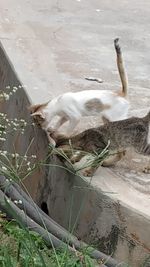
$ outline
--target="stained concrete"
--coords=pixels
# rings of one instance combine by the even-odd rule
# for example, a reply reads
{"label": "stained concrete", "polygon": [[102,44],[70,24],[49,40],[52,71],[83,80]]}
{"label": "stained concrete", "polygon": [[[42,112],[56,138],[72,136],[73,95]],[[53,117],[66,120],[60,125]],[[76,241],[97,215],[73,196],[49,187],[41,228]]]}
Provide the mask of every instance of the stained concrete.
{"label": "stained concrete", "polygon": [[[79,0],[49,1],[25,0],[21,2],[17,0],[0,0],[0,39],[16,71],[20,81],[24,85],[25,91],[19,92],[16,98],[19,103],[13,106],[15,116],[21,115],[30,120],[29,115],[26,111],[27,95],[32,103],[45,101],[63,92],[87,89],[105,89],[120,90],[120,83],[116,66],[113,39],[119,36],[129,80],[129,99],[131,103],[130,114],[142,116],[149,110],[150,103],[149,48],[150,39],[149,26],[150,5],[149,1],[142,2],[133,0],[132,2],[128,0],[118,1]],[[150,239],[148,234],[150,230],[149,217],[149,209],[150,203],[149,194],[150,190],[149,186],[150,174],[143,174],[143,168],[149,166],[149,158],[140,157],[129,151],[125,160],[121,162],[114,169],[99,169],[92,181],[93,190],[84,206],[76,231],[77,235],[90,242],[94,242],[98,238],[99,247],[109,253],[115,252],[116,257],[127,261],[134,266],[139,266],[150,252]],[[58,222],[67,227],[69,216],[66,209],[70,204],[70,198],[76,185],[81,188],[86,186],[89,179],[84,180],[78,177],[72,177],[63,172],[59,172],[52,170],[51,176],[47,174],[47,170],[39,171],[36,181],[36,175],[25,182],[35,200],[40,204],[43,197],[48,204],[49,212]],[[44,133],[40,132],[34,131],[37,139],[33,148],[40,158],[47,153]],[[4,68],[5,65],[1,59],[1,69],[5,74],[5,82],[1,86],[17,83],[13,69],[8,67]],[[25,151],[25,144],[29,144],[33,135],[32,127],[26,134],[23,141],[18,142],[13,139],[8,143],[15,143],[20,150]],[[100,119],[90,118],[81,121],[78,130],[101,124]],[[75,219],[82,202],[82,193],[78,193],[75,198],[73,217]],[[84,80],[88,76],[100,77],[104,81],[101,85]],[[111,235],[115,238],[114,246],[110,249]],[[49,177],[42,181],[39,176]],[[9,106],[10,113],[12,116],[12,106]],[[105,207],[103,207],[103,199],[105,199]],[[101,228],[105,234],[105,241]],[[43,184],[47,187],[46,193]],[[115,204],[115,209],[111,208]]]}

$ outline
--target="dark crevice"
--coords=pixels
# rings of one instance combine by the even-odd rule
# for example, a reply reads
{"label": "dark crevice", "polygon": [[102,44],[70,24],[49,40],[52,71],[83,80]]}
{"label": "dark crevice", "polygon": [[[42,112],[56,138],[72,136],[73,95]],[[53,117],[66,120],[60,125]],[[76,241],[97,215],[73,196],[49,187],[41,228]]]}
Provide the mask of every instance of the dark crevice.
{"label": "dark crevice", "polygon": [[41,204],[41,208],[43,212],[44,211],[48,216],[49,214],[47,204],[46,202],[42,202]]}

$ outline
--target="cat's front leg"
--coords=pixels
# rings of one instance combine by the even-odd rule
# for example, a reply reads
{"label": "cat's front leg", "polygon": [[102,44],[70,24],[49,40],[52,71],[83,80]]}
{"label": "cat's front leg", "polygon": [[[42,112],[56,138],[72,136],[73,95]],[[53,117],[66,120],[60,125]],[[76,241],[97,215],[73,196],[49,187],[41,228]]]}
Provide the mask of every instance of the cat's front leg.
{"label": "cat's front leg", "polygon": [[146,156],[150,155],[150,144],[145,144],[145,146],[143,146],[142,150],[139,152],[142,153],[144,155],[148,155]]}
{"label": "cat's front leg", "polygon": [[92,177],[96,171],[99,166],[95,167],[92,166],[85,168],[83,172],[82,173],[83,176],[88,177]]}
{"label": "cat's front leg", "polygon": [[142,173],[149,174],[150,174],[150,166],[145,167],[142,171],[144,172]]}
{"label": "cat's front leg", "polygon": [[93,166],[91,166],[87,168],[83,171],[83,175],[88,177],[92,177],[100,165],[101,165],[104,167],[108,167],[112,166],[122,159],[125,155],[126,151],[124,150],[120,151],[117,151],[116,154],[115,154],[110,157],[109,157],[105,160],[104,160],[102,164],[101,163],[97,164],[94,164],[94,162],[93,162]]}
{"label": "cat's front leg", "polygon": [[114,165],[124,157],[126,152],[125,150],[121,150],[121,151],[114,152],[116,153],[114,155],[110,155],[107,159],[106,157],[106,160],[103,161],[102,166],[105,167],[110,167]]}
{"label": "cat's front leg", "polygon": [[55,141],[51,136],[50,132],[48,131],[46,131],[47,137],[50,144],[55,147],[56,146],[56,142]]}
{"label": "cat's front leg", "polygon": [[68,119],[66,117],[62,117],[58,119],[57,123],[56,123],[54,128],[53,129],[57,131]]}
{"label": "cat's front leg", "polygon": [[74,152],[74,153],[70,159],[71,163],[73,164],[80,161],[83,156],[84,156],[82,152],[81,151],[78,151]]}
{"label": "cat's front leg", "polygon": [[71,135],[73,131],[79,122],[79,118],[72,118],[69,120],[69,124],[67,130],[67,134],[70,135]]}

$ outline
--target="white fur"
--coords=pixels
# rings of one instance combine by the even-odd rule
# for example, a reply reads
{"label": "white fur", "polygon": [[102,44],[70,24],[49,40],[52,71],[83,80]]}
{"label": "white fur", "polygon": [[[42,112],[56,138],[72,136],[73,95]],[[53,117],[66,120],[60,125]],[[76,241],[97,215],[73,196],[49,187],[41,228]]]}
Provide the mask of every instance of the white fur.
{"label": "white fur", "polygon": [[[51,126],[51,121],[56,115],[60,117],[55,127],[56,131],[63,124],[67,121],[69,122],[67,133],[71,133],[76,126],[82,116],[94,116],[92,115],[101,116],[99,115],[105,116],[108,120],[113,121],[124,119],[128,118],[127,117],[129,106],[129,102],[123,97],[119,96],[111,91],[103,90],[87,90],[79,92],[71,93],[73,92],[66,93],[55,98],[47,104],[47,106],[42,109],[42,114],[45,122],[42,128],[48,130]],[[103,112],[97,111],[88,111],[85,107],[86,102],[93,99],[99,99],[101,103],[105,105],[109,105],[111,107],[102,111]]]}

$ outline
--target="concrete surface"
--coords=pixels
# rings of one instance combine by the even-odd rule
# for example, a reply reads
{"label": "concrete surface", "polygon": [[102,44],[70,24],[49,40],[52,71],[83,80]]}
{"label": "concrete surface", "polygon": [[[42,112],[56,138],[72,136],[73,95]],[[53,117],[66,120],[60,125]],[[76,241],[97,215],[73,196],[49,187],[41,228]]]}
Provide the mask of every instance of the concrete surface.
{"label": "concrete surface", "polygon": [[[99,89],[103,88],[115,90],[119,90],[120,83],[116,66],[113,39],[119,36],[129,80],[129,98],[131,102],[130,114],[141,116],[146,113],[150,106],[150,83],[149,68],[150,56],[149,52],[150,36],[149,27],[150,1],[134,1],[125,0],[119,1],[101,0],[80,0],[49,1],[25,0],[21,2],[17,0],[0,0],[0,39],[21,81],[26,89],[25,92],[21,92],[16,97],[23,100],[17,106],[13,107],[15,116],[20,112],[29,119],[25,106],[28,101],[26,97],[26,92],[32,102],[43,102],[54,96],[66,91],[73,91],[87,89]],[[120,202],[121,210],[126,219],[122,219],[127,230],[127,234],[123,242],[120,234],[115,247],[111,250],[118,258],[129,261],[132,266],[140,266],[141,263],[150,252],[150,238],[147,233],[150,232],[150,214],[149,210],[150,202],[150,174],[143,174],[143,168],[150,164],[149,158],[140,157],[129,151],[125,160],[121,162],[114,169],[99,169],[92,181],[92,186],[98,190],[106,191],[110,194],[101,194],[114,203]],[[62,213],[58,214],[60,201],[54,178],[58,179],[56,169],[51,176],[52,180],[47,180],[51,185],[45,196],[50,212],[55,219],[67,227],[68,217],[64,218],[65,204],[61,206]],[[104,211],[107,215],[103,220],[97,215],[102,208],[99,202],[94,204],[95,199],[92,194],[85,209],[88,215],[89,207],[96,210],[93,216],[93,220],[98,221],[98,237],[102,239],[101,226],[106,223],[104,232],[110,233],[109,224],[104,220],[108,217],[108,221],[118,221],[116,212],[111,216],[112,205]],[[43,185],[39,179],[41,172],[36,182],[35,177],[27,181],[27,186],[33,196],[38,202],[44,193],[40,191]],[[79,220],[78,235],[88,240],[88,231],[94,226],[85,220],[85,213]],[[36,129],[36,136],[40,142],[36,140],[33,150],[38,152],[40,157],[45,153],[46,141],[43,141],[41,131],[38,136]],[[1,86],[13,84],[16,78],[10,78],[10,73],[15,73],[11,70],[5,69],[1,60],[1,70],[6,74],[5,81]],[[99,124],[99,119],[89,118],[80,123],[79,130]],[[84,76],[94,76],[104,79],[104,84],[98,84],[84,80]],[[27,144],[32,137],[32,128],[25,137]],[[134,244],[135,249],[129,248],[127,235]],[[71,194],[65,189],[60,197],[67,199],[65,195]],[[56,197],[57,204],[55,211],[51,205]],[[67,176],[65,185],[67,186],[71,178]],[[79,200],[76,204],[75,210],[77,211],[80,205]],[[21,141],[18,146],[19,148],[26,141]],[[76,195],[80,201],[82,195]],[[77,183],[83,183],[80,178]],[[58,186],[64,186],[59,181]],[[61,172],[65,180],[65,173]],[[12,105],[10,109],[10,115],[12,111]],[[83,228],[87,230],[83,234]],[[112,239],[108,238],[107,243]],[[50,195],[51,190],[54,195]],[[89,224],[89,228],[84,225]],[[121,226],[121,220],[118,225]],[[78,213],[74,212],[74,216]]]}
{"label": "concrete surface", "polygon": [[[27,107],[29,106],[29,102],[28,98],[24,89],[23,88],[11,96],[9,101],[0,102],[0,112],[5,112],[9,118],[13,119],[15,118],[20,119],[24,119],[28,125],[25,129],[24,135],[18,131],[16,132],[12,130],[7,133],[7,137],[5,142],[0,141],[0,150],[7,151],[11,153],[18,153],[23,157],[27,152],[28,156],[34,155],[33,154],[37,156],[37,161],[43,160],[47,154],[48,142],[46,138],[45,132],[35,126],[32,125],[33,121],[31,119],[29,112],[27,112]],[[0,86],[1,90],[5,90],[6,86],[10,85],[11,89],[14,86],[18,87],[21,83],[13,67],[9,62],[9,60],[2,46],[0,44]],[[35,198],[38,187],[39,182],[41,178],[47,174],[45,168],[39,167],[32,175],[32,180],[29,176],[29,183],[27,187],[28,192]]]}

